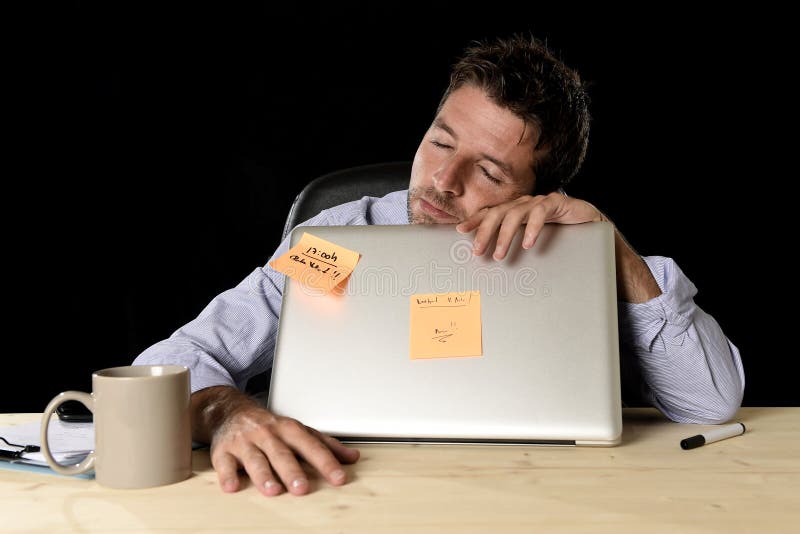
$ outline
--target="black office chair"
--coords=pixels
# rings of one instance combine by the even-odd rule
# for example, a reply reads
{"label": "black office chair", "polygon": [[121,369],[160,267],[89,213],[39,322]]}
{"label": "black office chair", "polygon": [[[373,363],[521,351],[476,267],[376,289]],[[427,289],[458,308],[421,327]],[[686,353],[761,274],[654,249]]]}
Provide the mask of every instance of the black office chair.
{"label": "black office chair", "polygon": [[367,196],[381,197],[388,193],[408,188],[411,168],[411,162],[389,162],[359,166],[332,172],[319,177],[307,184],[294,200],[286,220],[282,238],[285,238],[296,225],[318,214],[322,210]]}

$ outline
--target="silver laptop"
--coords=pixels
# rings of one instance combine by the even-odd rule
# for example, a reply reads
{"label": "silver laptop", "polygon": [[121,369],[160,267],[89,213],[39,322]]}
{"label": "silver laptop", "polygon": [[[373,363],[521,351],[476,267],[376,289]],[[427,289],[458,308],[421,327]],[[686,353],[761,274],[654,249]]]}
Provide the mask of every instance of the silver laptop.
{"label": "silver laptop", "polygon": [[[360,253],[358,264],[346,282],[324,297],[287,276],[268,399],[268,408],[348,442],[431,442],[611,446],[619,443],[622,429],[613,228],[609,223],[600,222],[575,225],[546,225],[532,250],[521,249],[519,231],[504,261],[472,256],[472,238],[458,233],[452,225],[300,227],[293,231],[290,244],[295,245],[305,232]],[[410,358],[410,299],[412,295],[476,291],[480,294],[481,355],[475,356],[420,359]]]}

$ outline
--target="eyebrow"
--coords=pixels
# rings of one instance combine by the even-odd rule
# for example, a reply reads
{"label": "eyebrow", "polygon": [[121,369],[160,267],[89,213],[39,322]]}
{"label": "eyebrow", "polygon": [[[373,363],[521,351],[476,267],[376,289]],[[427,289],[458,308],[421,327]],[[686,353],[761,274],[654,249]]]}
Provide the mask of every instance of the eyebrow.
{"label": "eyebrow", "polygon": [[[480,153],[479,155],[482,159],[486,159],[504,171],[508,176],[513,176],[512,170],[510,165],[496,158],[485,153]],[[440,117],[436,117],[433,122],[433,126],[443,130],[453,137],[454,139],[458,140],[458,137],[453,129],[443,121]]]}

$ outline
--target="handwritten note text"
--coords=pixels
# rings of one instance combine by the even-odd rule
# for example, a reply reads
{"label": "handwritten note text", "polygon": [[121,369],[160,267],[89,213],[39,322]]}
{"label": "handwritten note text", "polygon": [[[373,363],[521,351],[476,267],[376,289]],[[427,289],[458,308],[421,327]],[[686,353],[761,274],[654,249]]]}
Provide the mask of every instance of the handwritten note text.
{"label": "handwritten note text", "polygon": [[358,253],[312,235],[308,233],[304,233],[299,242],[284,254],[269,264],[272,268],[292,278],[297,280],[306,287],[320,290],[326,293],[346,279],[354,269],[360,257]]}
{"label": "handwritten note text", "polygon": [[410,296],[410,359],[441,358],[482,355],[482,343],[480,309],[480,295],[477,290],[460,293],[420,294]]}

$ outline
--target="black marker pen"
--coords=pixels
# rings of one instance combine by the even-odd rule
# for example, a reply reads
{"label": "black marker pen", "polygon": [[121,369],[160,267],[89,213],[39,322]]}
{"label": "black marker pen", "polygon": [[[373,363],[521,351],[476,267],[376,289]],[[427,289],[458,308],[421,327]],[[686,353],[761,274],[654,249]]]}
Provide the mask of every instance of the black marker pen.
{"label": "black marker pen", "polygon": [[744,424],[739,422],[732,424],[718,427],[697,435],[681,440],[680,445],[682,449],[686,450],[696,448],[713,442],[743,434],[746,429]]}

